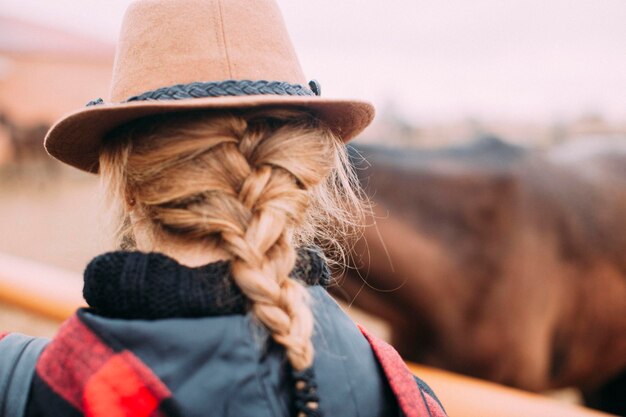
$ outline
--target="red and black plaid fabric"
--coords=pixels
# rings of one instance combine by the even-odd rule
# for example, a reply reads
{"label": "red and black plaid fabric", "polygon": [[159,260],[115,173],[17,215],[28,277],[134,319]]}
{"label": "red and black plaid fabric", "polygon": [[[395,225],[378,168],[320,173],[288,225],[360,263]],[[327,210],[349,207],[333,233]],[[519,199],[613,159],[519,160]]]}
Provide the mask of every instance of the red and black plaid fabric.
{"label": "red and black plaid fabric", "polygon": [[368,333],[366,329],[359,325],[359,328],[370,344],[378,360],[381,365],[399,405],[401,410],[406,417],[446,417],[446,413],[438,401],[429,392],[425,392],[416,382],[414,377],[398,353],[392,346]]}
{"label": "red and black plaid fabric", "polygon": [[147,366],[131,352],[126,350],[116,350],[106,343],[75,315],[62,327],[58,335],[43,352],[37,364],[33,389],[38,390],[39,403],[45,403],[46,415],[65,415],[95,417],[176,417],[178,414],[173,403],[171,392]]}

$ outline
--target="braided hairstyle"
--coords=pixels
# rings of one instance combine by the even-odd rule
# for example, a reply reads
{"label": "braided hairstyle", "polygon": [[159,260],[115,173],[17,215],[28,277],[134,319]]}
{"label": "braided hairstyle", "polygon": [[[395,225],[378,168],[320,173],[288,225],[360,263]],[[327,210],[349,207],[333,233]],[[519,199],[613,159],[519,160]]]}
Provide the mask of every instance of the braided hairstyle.
{"label": "braided hairstyle", "polygon": [[274,340],[284,346],[288,360],[297,372],[312,366],[314,352],[311,340],[314,324],[306,289],[301,283],[288,277],[296,261],[296,246],[315,243],[327,250],[340,247],[338,236],[347,236],[360,221],[361,204],[354,177],[349,171],[343,143],[315,117],[305,111],[281,109],[262,109],[248,112],[192,112],[153,116],[132,122],[108,134],[100,154],[100,172],[104,183],[121,204],[121,239],[130,243],[139,223],[155,242],[171,239],[192,243],[210,244],[227,252],[231,260],[233,279],[247,297],[254,315],[270,332]]}

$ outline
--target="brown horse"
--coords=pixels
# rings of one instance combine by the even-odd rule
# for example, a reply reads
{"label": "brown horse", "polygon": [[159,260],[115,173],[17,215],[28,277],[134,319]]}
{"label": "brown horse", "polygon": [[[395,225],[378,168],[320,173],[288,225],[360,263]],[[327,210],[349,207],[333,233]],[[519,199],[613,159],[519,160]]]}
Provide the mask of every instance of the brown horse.
{"label": "brown horse", "polygon": [[[334,290],[336,295],[386,319],[391,325],[393,342],[405,358],[529,390],[576,386],[591,393],[626,370],[626,152],[574,152],[576,146],[547,152],[531,151],[508,145],[492,138],[465,147],[433,151],[388,149],[369,147],[351,149],[359,178],[374,202],[377,227],[368,227],[353,253],[356,270],[349,271]],[[360,152],[370,165],[358,161]]]}

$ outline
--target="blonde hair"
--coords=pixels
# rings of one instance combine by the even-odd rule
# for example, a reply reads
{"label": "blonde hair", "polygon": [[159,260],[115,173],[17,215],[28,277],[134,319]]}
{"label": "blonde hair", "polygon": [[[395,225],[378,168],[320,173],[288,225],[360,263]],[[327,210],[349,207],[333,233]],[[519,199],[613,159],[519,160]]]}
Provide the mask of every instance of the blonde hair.
{"label": "blonde hair", "polygon": [[120,207],[120,234],[123,240],[132,243],[131,211],[150,233],[153,239],[177,239],[187,242],[215,245],[231,254],[232,278],[250,301],[252,312],[269,330],[276,341],[285,347],[288,360],[296,370],[304,370],[312,365],[314,353],[311,341],[314,323],[307,292],[303,284],[289,277],[296,260],[295,247],[316,243],[328,253],[341,257],[342,238],[353,235],[362,217],[361,195],[348,164],[344,145],[334,133],[311,114],[300,110],[262,109],[248,112],[191,112],[153,116],[132,122],[108,134],[100,153],[100,172],[104,184]]}

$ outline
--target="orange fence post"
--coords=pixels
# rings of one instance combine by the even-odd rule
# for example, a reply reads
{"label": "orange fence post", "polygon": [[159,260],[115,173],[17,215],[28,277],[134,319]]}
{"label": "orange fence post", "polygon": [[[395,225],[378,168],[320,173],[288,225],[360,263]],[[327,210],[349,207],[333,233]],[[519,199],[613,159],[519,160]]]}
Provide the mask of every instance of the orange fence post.
{"label": "orange fence post", "polygon": [[85,304],[82,295],[82,278],[79,274],[10,255],[0,253],[0,300],[25,309],[37,315],[55,320],[62,321],[69,317],[79,307]]}
{"label": "orange fence post", "polygon": [[409,367],[413,373],[425,381],[434,391],[446,409],[449,417],[593,417],[606,417],[611,415],[583,407],[572,405],[555,400],[545,396],[524,391],[477,379],[464,376],[441,370],[409,363]]}

